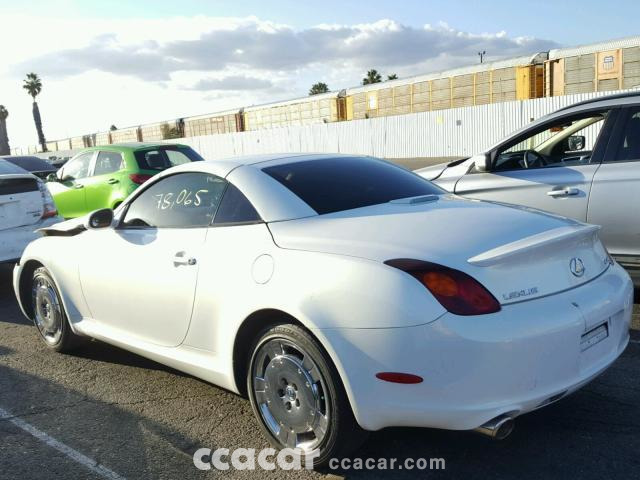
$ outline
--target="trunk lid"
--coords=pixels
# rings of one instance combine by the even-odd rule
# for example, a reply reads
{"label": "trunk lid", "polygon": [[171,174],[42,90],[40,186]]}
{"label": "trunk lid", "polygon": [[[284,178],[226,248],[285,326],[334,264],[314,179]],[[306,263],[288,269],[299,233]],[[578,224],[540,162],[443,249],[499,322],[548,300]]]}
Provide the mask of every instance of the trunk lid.
{"label": "trunk lid", "polygon": [[42,194],[38,187],[38,181],[33,175],[27,174],[9,174],[7,175],[0,175],[0,230],[4,230],[34,224],[40,220],[43,214],[44,208]]}
{"label": "trunk lid", "polygon": [[431,201],[402,200],[333,214],[268,224],[276,243],[279,247],[355,256],[382,262],[396,258],[408,258],[433,262],[465,272],[480,281],[503,305],[564,291],[585,283],[601,274],[609,266],[609,256],[598,238],[597,227],[525,207],[517,207],[465,199],[451,195],[442,195]]}

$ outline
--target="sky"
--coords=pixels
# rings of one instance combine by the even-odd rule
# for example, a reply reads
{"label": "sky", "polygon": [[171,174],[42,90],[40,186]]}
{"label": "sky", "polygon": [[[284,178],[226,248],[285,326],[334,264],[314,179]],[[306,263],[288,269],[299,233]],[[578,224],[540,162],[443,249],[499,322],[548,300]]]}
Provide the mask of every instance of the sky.
{"label": "sky", "polygon": [[359,84],[367,70],[374,67],[385,76],[393,73],[405,77],[479,62],[477,51],[486,51],[486,61],[640,34],[636,23],[640,9],[639,0],[608,0],[604,9],[602,1],[410,0],[326,0],[313,2],[285,0],[178,0],[103,1],[99,0],[0,0],[0,103],[10,111],[7,126],[12,148],[37,143],[29,96],[21,85],[25,74],[32,71],[41,76],[44,88],[37,100],[40,107],[45,135],[50,140],[107,130],[113,123],[119,128],[225,110],[306,95],[311,84],[322,80],[334,91]]}

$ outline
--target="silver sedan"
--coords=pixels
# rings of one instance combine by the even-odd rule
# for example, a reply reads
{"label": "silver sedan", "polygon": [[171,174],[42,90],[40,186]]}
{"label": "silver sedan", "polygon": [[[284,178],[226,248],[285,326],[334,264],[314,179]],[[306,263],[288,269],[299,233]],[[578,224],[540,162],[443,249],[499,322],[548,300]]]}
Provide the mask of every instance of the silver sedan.
{"label": "silver sedan", "polygon": [[481,154],[462,160],[420,169],[418,173],[451,192],[474,198],[524,205],[602,226],[601,237],[612,256],[632,274],[637,284],[640,280],[640,91],[597,98],[568,107],[542,118],[519,130]]}

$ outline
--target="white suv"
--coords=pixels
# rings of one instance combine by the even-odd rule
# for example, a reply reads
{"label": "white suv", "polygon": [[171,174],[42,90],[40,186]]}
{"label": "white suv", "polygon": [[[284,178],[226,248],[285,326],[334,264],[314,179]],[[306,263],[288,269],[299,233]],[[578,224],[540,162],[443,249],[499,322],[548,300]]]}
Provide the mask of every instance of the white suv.
{"label": "white suv", "polygon": [[49,226],[63,220],[58,214],[53,200],[46,187],[42,181],[25,170],[4,160],[0,159],[0,263],[10,263],[18,260],[27,244],[38,237],[37,229]]}

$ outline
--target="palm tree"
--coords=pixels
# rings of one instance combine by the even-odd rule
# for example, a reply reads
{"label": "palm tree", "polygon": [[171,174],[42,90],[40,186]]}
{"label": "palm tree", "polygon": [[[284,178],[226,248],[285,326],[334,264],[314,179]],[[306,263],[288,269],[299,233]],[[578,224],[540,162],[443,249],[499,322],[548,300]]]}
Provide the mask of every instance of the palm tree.
{"label": "palm tree", "polygon": [[387,81],[394,80],[398,79],[397,73],[396,75],[395,73],[393,74],[387,75]]}
{"label": "palm tree", "polygon": [[370,69],[367,73],[365,78],[363,78],[362,83],[364,85],[379,83],[383,80],[380,74],[374,69]]}
{"label": "palm tree", "polygon": [[36,96],[42,91],[42,82],[36,73],[28,73],[24,82],[23,87],[33,99],[33,114],[38,136],[38,141],[40,144],[43,152],[47,152],[46,142],[42,127],[42,123],[38,105],[36,101]]}
{"label": "palm tree", "polygon": [[318,82],[314,84],[313,84],[310,90],[309,89],[309,94],[310,96],[318,94],[325,93],[329,92],[329,88],[327,84],[323,82]]}
{"label": "palm tree", "polygon": [[4,105],[0,105],[0,155],[10,155],[10,150],[6,125],[6,120],[8,116],[8,112]]}

